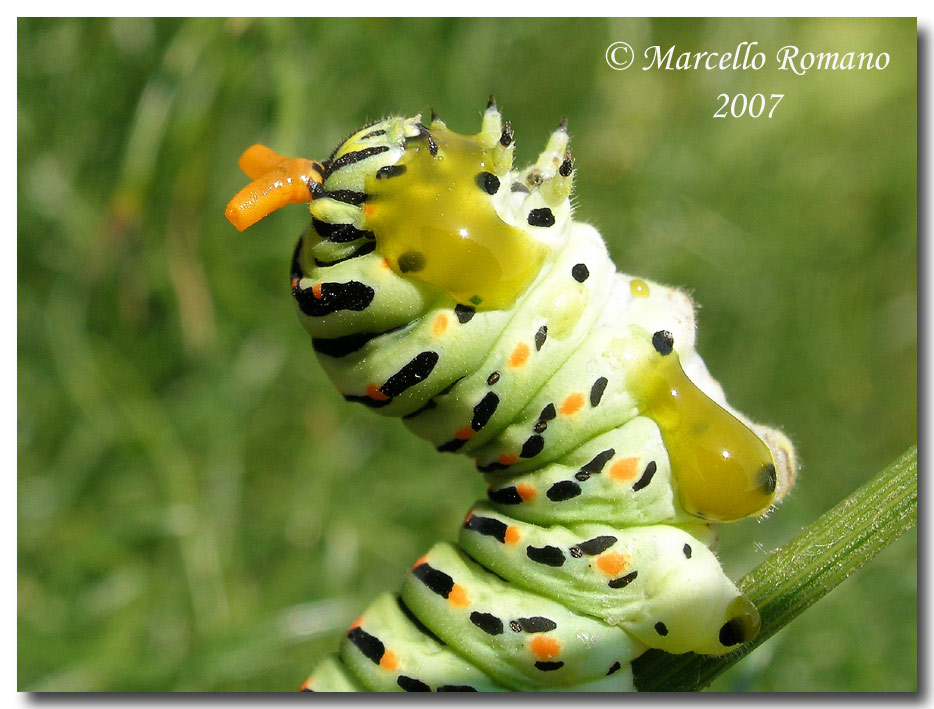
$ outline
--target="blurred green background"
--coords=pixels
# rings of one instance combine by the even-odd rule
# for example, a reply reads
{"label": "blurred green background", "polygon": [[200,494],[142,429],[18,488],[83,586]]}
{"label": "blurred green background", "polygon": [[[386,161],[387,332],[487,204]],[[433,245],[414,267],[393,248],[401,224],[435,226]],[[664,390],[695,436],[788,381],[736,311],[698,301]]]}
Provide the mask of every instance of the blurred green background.
{"label": "blurred green background", "polygon": [[[21,690],[294,690],[374,594],[397,586],[407,566],[437,538],[453,538],[463,514],[485,487],[466,458],[439,455],[394,422],[340,401],[318,368],[287,291],[291,249],[307,218],[300,206],[281,211],[241,236],[223,218],[224,205],[247,180],[235,167],[241,150],[260,140],[283,154],[322,158],[353,128],[388,114],[436,110],[454,130],[474,133],[491,92],[516,130],[519,162],[531,160],[561,117],[567,114],[577,168],[577,216],[599,226],[621,271],[689,288],[699,304],[699,349],[739,410],[782,427],[798,445],[802,467],[798,487],[767,523],[750,521],[722,529],[724,563],[736,578],[865,481],[917,439],[916,30],[915,20],[105,20],[19,20],[18,24],[18,685]],[[917,685],[916,541],[913,533],[898,542],[713,685],[718,690],[914,690]],[[674,72],[608,69],[603,51],[613,41],[687,51],[731,51],[742,40],[759,42],[769,61],[761,71]],[[885,71],[812,72],[801,78],[775,69],[774,51],[790,43],[811,51],[887,51],[892,59]],[[713,119],[720,93],[785,93],[773,118]]]}

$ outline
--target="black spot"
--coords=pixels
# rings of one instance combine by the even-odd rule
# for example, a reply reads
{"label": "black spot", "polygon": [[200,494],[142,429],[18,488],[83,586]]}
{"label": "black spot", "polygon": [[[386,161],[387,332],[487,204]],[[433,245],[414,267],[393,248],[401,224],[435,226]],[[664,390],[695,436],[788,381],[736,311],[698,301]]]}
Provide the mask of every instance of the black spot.
{"label": "black spot", "polygon": [[568,550],[570,555],[574,558],[578,559],[583,557],[583,551],[579,547],[575,546],[571,546]]}
{"label": "black spot", "polygon": [[547,326],[543,325],[536,332],[534,338],[535,343],[536,351],[540,351],[547,338]]}
{"label": "black spot", "polygon": [[437,452],[457,452],[467,443],[466,439],[461,439],[455,438],[436,447]]}
{"label": "black spot", "polygon": [[[533,633],[548,632],[556,629],[557,625],[554,621],[548,618],[540,616],[535,616],[527,618],[519,618],[510,622],[510,627],[517,632],[522,631],[529,633]],[[513,624],[519,626],[517,631]]]}
{"label": "black spot", "polygon": [[491,614],[474,611],[469,616],[472,623],[486,633],[492,636],[498,635],[503,633],[504,627],[502,620]]}
{"label": "black spot", "polygon": [[459,322],[462,324],[469,322],[473,317],[475,313],[475,308],[468,305],[456,304],[454,310]]}
{"label": "black spot", "polygon": [[501,543],[505,543],[505,535],[508,528],[506,524],[499,520],[487,517],[482,517],[478,515],[472,515],[464,522],[463,527],[468,530],[475,531],[483,535],[492,537]]}
{"label": "black spot", "polygon": [[413,626],[423,634],[429,637],[441,645],[446,645],[446,643],[437,636],[419,620],[403,601],[400,597],[396,597],[398,607]]}
{"label": "black spot", "polygon": [[529,188],[521,182],[513,182],[510,187],[510,191],[514,193],[519,192],[526,193],[530,192]]}
{"label": "black spot", "polygon": [[577,281],[581,283],[585,282],[589,278],[590,272],[586,265],[582,263],[578,263],[571,269],[572,277]]}
{"label": "black spot", "polygon": [[376,246],[375,241],[367,241],[347,256],[329,261],[322,261],[317,258],[313,259],[316,266],[322,268],[331,267],[340,263],[364,256],[374,251]]}
{"label": "black spot", "polygon": [[474,408],[471,426],[474,431],[480,431],[488,422],[497,409],[500,399],[494,392],[488,392]]}
{"label": "black spot", "polygon": [[412,570],[412,574],[426,585],[431,591],[440,596],[447,598],[453,588],[454,584],[453,578],[447,574],[430,566],[427,562],[417,565]]}
{"label": "black spot", "polygon": [[388,151],[389,145],[380,145],[346,153],[331,162],[328,167],[328,171],[329,175],[342,168],[360,161],[372,156]]}
{"label": "black spot", "polygon": [[432,157],[436,157],[438,152],[438,147],[436,142],[431,134],[426,131],[427,135],[427,141],[429,152]]}
{"label": "black spot", "polygon": [[478,690],[472,686],[466,685],[442,685],[437,688],[436,692],[477,692]]}
{"label": "black spot", "polygon": [[413,251],[408,251],[401,254],[398,259],[398,268],[403,273],[416,272],[421,271],[425,266],[426,260],[423,252]]}
{"label": "black spot", "polygon": [[534,562],[553,567],[559,567],[563,565],[565,561],[565,557],[561,549],[551,546],[538,547],[528,546],[526,550],[527,556]]}
{"label": "black spot", "polygon": [[690,545],[688,544],[684,544],[683,549],[683,553],[686,558],[689,559],[692,557],[692,549]]}
{"label": "black spot", "polygon": [[657,469],[656,461],[650,461],[646,466],[642,476],[640,478],[632,487],[632,491],[637,491],[642,489],[650,483]]}
{"label": "black spot", "polygon": [[531,458],[539,454],[543,450],[545,443],[544,438],[540,435],[536,434],[529,437],[524,443],[520,452],[520,457],[525,458]]}
{"label": "black spot", "polygon": [[530,210],[527,219],[529,225],[537,227],[552,227],[555,223],[555,218],[550,208],[544,207]]}
{"label": "black spot", "polygon": [[522,631],[521,624],[516,620],[512,620],[509,622],[509,626],[512,631],[517,633]]}
{"label": "black spot", "polygon": [[510,505],[517,504],[521,504],[522,500],[515,486],[510,487],[502,488],[498,490],[489,490],[487,494],[489,499],[494,503]]}
{"label": "black spot", "polygon": [[488,473],[493,472],[499,470],[504,470],[510,466],[497,460],[486,464],[481,465],[478,461],[476,466],[479,471],[483,473]]}
{"label": "black spot", "polygon": [[377,130],[371,131],[364,135],[359,139],[365,140],[384,135],[386,134],[386,129],[379,129]]}
{"label": "black spot", "polygon": [[312,226],[317,234],[328,241],[335,243],[344,243],[363,238],[374,238],[373,232],[368,231],[364,231],[357,229],[351,224],[325,222],[312,216]]}
{"label": "black spot", "polygon": [[369,408],[377,409],[387,406],[392,403],[391,399],[379,400],[374,399],[367,395],[359,395],[345,394],[343,397],[345,401],[356,403],[360,403]]}
{"label": "black spot", "polygon": [[375,295],[374,289],[359,281],[349,281],[345,283],[334,283],[328,282],[320,284],[319,297],[314,296],[314,288],[294,288],[292,294],[303,314],[313,317],[321,317],[332,314],[341,310],[362,311],[370,305]]}
{"label": "black spot", "polygon": [[487,385],[491,386],[497,383],[500,379],[501,374],[497,371],[493,371],[488,377],[486,381]]}
{"label": "black spot", "polygon": [[477,175],[476,180],[479,187],[490,195],[496,194],[500,187],[500,179],[495,175],[488,172],[482,172]]}
{"label": "black spot", "polygon": [[665,624],[661,622],[657,622],[654,627],[654,628],[658,635],[663,636],[667,636],[668,632],[669,632]]}
{"label": "black spot", "polygon": [[359,205],[366,201],[369,196],[365,193],[347,189],[339,189],[341,190],[325,191],[325,196],[341,202],[353,205]]}
{"label": "black spot", "polygon": [[652,343],[654,347],[661,355],[665,356],[671,353],[673,349],[673,336],[668,330],[661,330],[654,333],[652,337]]}
{"label": "black spot", "polygon": [[599,554],[615,544],[619,540],[615,537],[610,535],[601,535],[575,545],[585,553],[592,556]]}
{"label": "black spot", "polygon": [[606,674],[608,676],[612,675],[613,674],[621,669],[621,664],[617,661],[610,667]]}
{"label": "black spot", "polygon": [[350,640],[368,659],[377,664],[379,663],[385,651],[385,646],[378,638],[366,632],[358,626],[350,630],[347,635]]}
{"label": "black spot", "polygon": [[[615,589],[620,589],[628,586],[631,582],[637,578],[638,571],[633,571],[623,576],[607,582],[609,587]],[[665,633],[659,633],[663,635],[667,633],[667,628]],[[656,629],[659,627],[656,624]]]}
{"label": "black spot", "polygon": [[566,151],[566,155],[564,160],[559,168],[559,174],[564,177],[568,177],[571,173],[573,169],[573,159],[570,151]]}
{"label": "black spot", "polygon": [[374,338],[393,332],[401,328],[394,328],[381,332],[365,332],[334,338],[312,338],[313,349],[320,354],[336,358],[343,357],[361,349]]}
{"label": "black spot", "polygon": [[536,433],[542,433],[546,430],[548,425],[546,421],[539,420],[533,427],[533,431]]}
{"label": "black spot", "polygon": [[514,137],[514,133],[512,128],[508,120],[504,125],[503,130],[500,137],[500,142],[504,147],[508,147],[513,141]]}
{"label": "black spot", "polygon": [[430,687],[422,681],[402,675],[397,678],[397,685],[407,692],[431,692]]}
{"label": "black spot", "polygon": [[297,241],[293,252],[290,269],[290,279],[294,282],[303,278],[304,274],[300,264],[300,256],[303,244],[303,239],[301,236]]}
{"label": "black spot", "polygon": [[379,168],[376,173],[376,179],[387,179],[399,176],[405,173],[407,169],[406,165],[397,164],[395,165],[390,165]]}
{"label": "black spot", "polygon": [[550,421],[556,417],[556,411],[555,407],[553,403],[549,403],[549,404],[545,406],[540,414],[539,419],[541,421]]}
{"label": "black spot", "polygon": [[581,467],[580,471],[592,474],[597,474],[601,473],[606,464],[615,454],[615,449],[611,448],[603,451],[598,454],[590,461]]}
{"label": "black spot", "polygon": [[559,502],[571,499],[581,494],[581,489],[579,485],[572,481],[559,481],[551,486],[546,493],[547,497],[554,502]]}
{"label": "black spot", "polygon": [[431,351],[426,351],[418,354],[407,364],[395,374],[390,377],[380,388],[380,392],[391,398],[396,397],[407,389],[427,378],[437,363],[439,357],[438,353]]}
{"label": "black spot", "polygon": [[607,378],[601,377],[594,382],[590,392],[590,402],[592,407],[596,407],[600,403],[608,382]]}
{"label": "black spot", "polygon": [[583,471],[579,471],[574,474],[575,479],[581,482],[585,482],[590,479],[591,475],[589,472]]}
{"label": "black spot", "polygon": [[554,671],[559,669],[564,666],[564,663],[560,661],[555,662],[535,661],[535,667],[540,670],[545,672],[550,671]]}
{"label": "black spot", "polygon": [[759,472],[759,484],[769,495],[775,491],[777,482],[776,470],[773,464],[767,463]]}
{"label": "black spot", "polygon": [[739,644],[745,641],[745,627],[742,621],[738,618],[733,618],[726,622],[721,628],[719,634],[719,640],[721,644],[727,647]]}

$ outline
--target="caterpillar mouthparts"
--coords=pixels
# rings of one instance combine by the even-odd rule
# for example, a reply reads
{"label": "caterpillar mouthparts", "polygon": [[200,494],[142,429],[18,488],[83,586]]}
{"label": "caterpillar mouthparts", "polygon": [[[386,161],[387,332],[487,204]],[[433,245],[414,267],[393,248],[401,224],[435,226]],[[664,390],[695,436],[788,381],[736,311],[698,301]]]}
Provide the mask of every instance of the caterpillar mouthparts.
{"label": "caterpillar mouthparts", "polygon": [[793,485],[794,449],[782,433],[753,423],[731,408],[694,348],[694,306],[687,294],[617,272],[596,229],[573,218],[569,199],[576,171],[563,119],[533,166],[513,170],[514,134],[491,99],[476,135],[457,134],[436,117],[393,117],[362,127],[322,162],[285,158],[260,145],[248,149],[239,165],[254,182],[231,201],[226,216],[241,230],[289,202],[308,202],[312,221],[295,248],[290,274],[292,295],[322,366],[345,399],[395,417],[442,452],[465,452],[489,481],[488,500],[476,504],[463,524],[458,545],[439,543],[412,567],[398,596],[383,595],[350,628],[339,653],[318,667],[302,688],[316,691],[619,690],[633,689],[630,662],[647,648],[720,654],[757,635],[759,613],[725,575],[710,548],[716,539],[708,525],[766,513]]}

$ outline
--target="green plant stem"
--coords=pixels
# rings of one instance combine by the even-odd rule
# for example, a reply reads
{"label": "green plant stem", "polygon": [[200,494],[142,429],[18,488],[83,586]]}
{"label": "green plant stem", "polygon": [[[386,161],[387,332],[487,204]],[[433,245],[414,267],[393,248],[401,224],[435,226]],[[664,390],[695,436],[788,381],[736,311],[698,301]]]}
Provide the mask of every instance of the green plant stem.
{"label": "green plant stem", "polygon": [[772,636],[786,624],[826,594],[917,522],[917,446],[913,446],[877,476],[822,516],[794,539],[771,555],[739,582],[738,586],[759,609],[762,619],[761,631],[754,640],[733,653],[719,657],[708,657],[689,654],[674,656],[653,649],[634,662],[636,687],[641,691],[696,691],[709,685],[713,679]]}

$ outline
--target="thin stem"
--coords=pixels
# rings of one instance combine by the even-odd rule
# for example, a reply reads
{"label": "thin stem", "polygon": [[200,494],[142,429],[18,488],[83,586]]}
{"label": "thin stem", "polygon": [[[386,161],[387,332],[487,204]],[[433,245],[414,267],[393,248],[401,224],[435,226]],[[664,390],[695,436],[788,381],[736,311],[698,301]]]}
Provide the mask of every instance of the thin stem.
{"label": "thin stem", "polygon": [[767,558],[739,582],[738,586],[759,609],[762,619],[761,629],[756,639],[729,655],[714,658],[689,654],[674,656],[653,649],[634,662],[636,687],[641,691],[696,691],[709,685],[714,678],[760,645],[807,608],[826,594],[917,522],[917,446],[913,446],[877,476],[822,516],[794,539]]}

